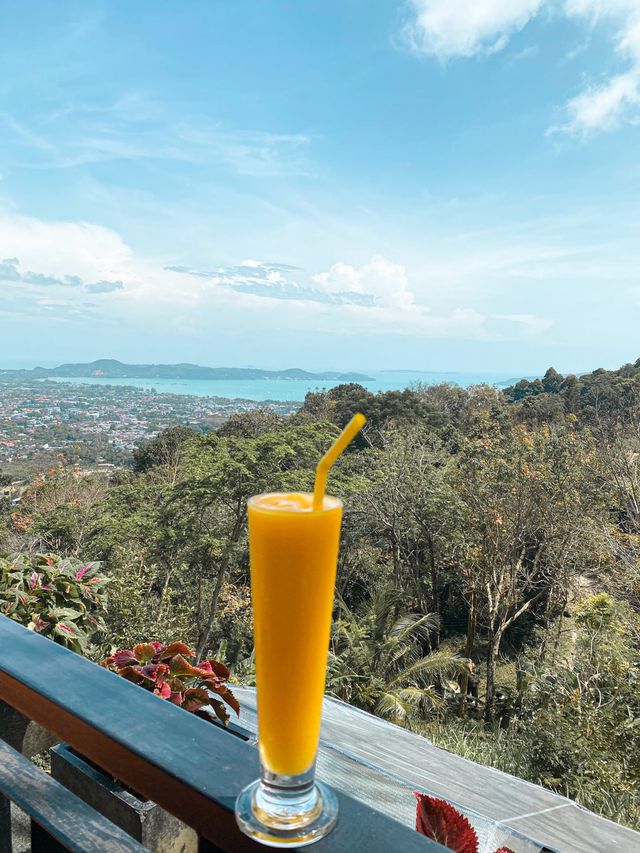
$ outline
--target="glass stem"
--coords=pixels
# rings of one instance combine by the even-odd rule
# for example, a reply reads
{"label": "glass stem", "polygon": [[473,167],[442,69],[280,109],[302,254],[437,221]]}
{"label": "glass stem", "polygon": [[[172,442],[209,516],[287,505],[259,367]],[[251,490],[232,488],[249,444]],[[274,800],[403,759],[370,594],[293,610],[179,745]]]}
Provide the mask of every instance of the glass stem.
{"label": "glass stem", "polygon": [[265,825],[285,828],[294,825],[302,827],[316,819],[322,806],[320,795],[315,783],[315,763],[304,773],[296,775],[284,775],[275,773],[262,766],[260,783],[255,792],[253,807],[255,814]]}

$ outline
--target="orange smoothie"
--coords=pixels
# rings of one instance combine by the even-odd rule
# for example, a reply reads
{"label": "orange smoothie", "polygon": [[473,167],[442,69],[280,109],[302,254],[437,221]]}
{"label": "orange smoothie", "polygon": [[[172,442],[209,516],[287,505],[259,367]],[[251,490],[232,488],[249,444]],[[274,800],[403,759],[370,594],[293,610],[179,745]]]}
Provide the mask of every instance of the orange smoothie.
{"label": "orange smoothie", "polygon": [[343,503],[336,498],[325,496],[322,509],[313,510],[313,495],[305,493],[273,493],[252,497],[248,504],[249,536],[257,692],[259,743],[261,761],[270,772],[285,775],[297,775],[308,770],[314,761],[318,745],[338,552]]}

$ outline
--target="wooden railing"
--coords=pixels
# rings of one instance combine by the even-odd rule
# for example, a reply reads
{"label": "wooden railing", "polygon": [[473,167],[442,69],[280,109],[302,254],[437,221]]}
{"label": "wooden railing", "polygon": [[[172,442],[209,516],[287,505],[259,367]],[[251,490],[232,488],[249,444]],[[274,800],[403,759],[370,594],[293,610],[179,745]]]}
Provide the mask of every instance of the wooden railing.
{"label": "wooden railing", "polygon": [[[240,833],[234,818],[234,802],[239,791],[259,774],[257,749],[242,739],[180,709],[74,653],[0,615],[0,699],[56,735],[104,771],[170,812],[198,833],[200,853],[235,853],[266,850]],[[0,740],[0,853],[12,849],[1,831],[9,800],[13,800],[32,817],[34,850],[70,850],[84,853],[140,851],[144,848]],[[436,853],[445,849],[339,791],[340,817],[334,832],[313,847],[319,853]]]}

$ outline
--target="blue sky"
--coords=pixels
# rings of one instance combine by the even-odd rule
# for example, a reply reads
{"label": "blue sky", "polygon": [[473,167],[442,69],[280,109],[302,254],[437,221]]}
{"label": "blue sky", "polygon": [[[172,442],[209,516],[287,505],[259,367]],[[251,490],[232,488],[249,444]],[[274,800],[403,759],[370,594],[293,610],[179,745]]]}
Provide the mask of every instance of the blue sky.
{"label": "blue sky", "polygon": [[551,364],[564,371],[616,366],[640,356],[640,5],[638,0],[301,0],[184,0],[180,3],[0,0],[0,312],[3,322],[1,365],[47,363],[108,357],[132,361],[191,361],[213,365],[363,369],[401,368],[537,373]]}

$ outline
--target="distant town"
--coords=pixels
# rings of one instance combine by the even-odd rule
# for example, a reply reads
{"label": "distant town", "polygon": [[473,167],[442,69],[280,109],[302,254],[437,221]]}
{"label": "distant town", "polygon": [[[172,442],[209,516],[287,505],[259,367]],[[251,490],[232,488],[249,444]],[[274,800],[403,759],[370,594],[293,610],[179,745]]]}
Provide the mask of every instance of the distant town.
{"label": "distant town", "polygon": [[205,432],[215,429],[232,414],[258,408],[268,408],[284,416],[299,408],[299,403],[287,402],[266,404],[248,400],[168,394],[127,386],[105,385],[79,385],[56,382],[2,379],[0,383],[0,471],[5,479],[29,477],[49,467],[76,465],[106,469],[128,465],[131,453],[141,441],[152,437],[163,429],[180,424]]}

